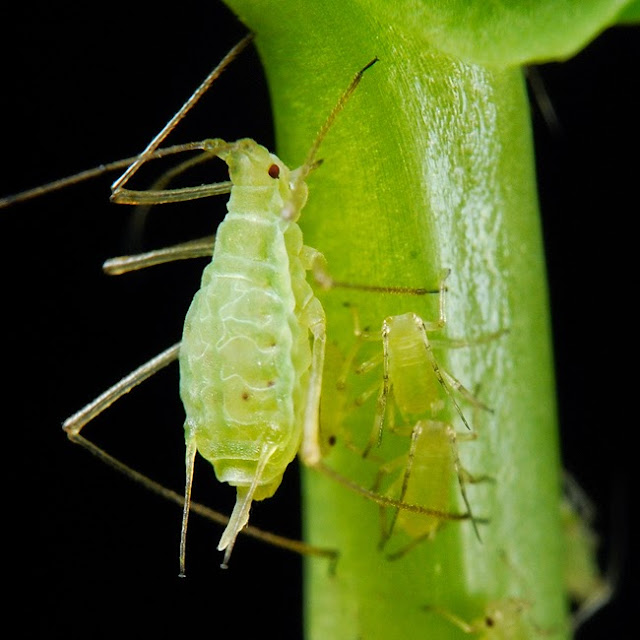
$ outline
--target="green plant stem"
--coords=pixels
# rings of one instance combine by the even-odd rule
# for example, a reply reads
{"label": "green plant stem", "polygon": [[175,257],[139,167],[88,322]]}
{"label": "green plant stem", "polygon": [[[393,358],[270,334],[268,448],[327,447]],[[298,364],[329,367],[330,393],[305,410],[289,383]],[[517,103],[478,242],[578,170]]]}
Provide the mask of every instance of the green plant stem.
{"label": "green plant stem", "polygon": [[[561,533],[559,515],[559,462],[545,272],[539,224],[527,96],[519,69],[493,70],[455,60],[345,2],[337,10],[286,2],[270,4],[236,0],[227,2],[257,35],[256,42],[271,90],[280,158],[294,167],[303,161],[316,133],[356,71],[376,55],[381,62],[369,71],[322,145],[323,165],[310,177],[310,198],[301,220],[306,243],[324,252],[333,275],[341,281],[402,286],[435,287],[443,267],[452,269],[447,284],[447,337],[472,339],[506,328],[509,334],[485,344],[443,352],[439,359],[469,388],[479,385],[479,395],[495,412],[470,412],[479,440],[460,445],[463,465],[472,472],[491,475],[495,481],[468,488],[475,513],[491,519],[478,542],[469,523],[447,523],[436,537],[392,563],[378,549],[378,507],[313,470],[304,472],[304,526],[310,543],[338,548],[342,554],[334,576],[323,563],[312,559],[307,562],[307,635],[318,640],[469,637],[424,606],[437,606],[470,621],[482,615],[488,603],[521,597],[528,605],[520,615],[531,638],[541,630],[563,638],[565,609],[561,574]],[[322,418],[324,432],[334,429],[339,442],[348,437],[360,442],[370,431],[374,412],[363,410],[342,415],[332,404],[340,359],[354,342],[352,317],[343,303],[357,304],[365,324],[377,330],[386,315],[412,311],[433,320],[437,312],[437,296],[411,297],[336,289],[321,296],[327,313],[329,347]],[[346,448],[337,446],[325,462],[351,479],[369,487],[377,469]]]}

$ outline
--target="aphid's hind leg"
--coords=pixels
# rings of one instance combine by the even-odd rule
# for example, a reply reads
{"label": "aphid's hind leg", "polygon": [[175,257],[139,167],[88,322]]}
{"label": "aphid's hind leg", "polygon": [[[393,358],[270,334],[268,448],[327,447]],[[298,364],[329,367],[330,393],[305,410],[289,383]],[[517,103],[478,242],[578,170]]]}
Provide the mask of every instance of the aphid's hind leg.
{"label": "aphid's hind leg", "polygon": [[386,324],[383,324],[382,338],[383,348],[383,380],[377,400],[373,428],[367,444],[363,453],[363,457],[367,457],[373,445],[380,446],[382,440],[384,420],[385,418],[388,397],[390,392],[389,364],[388,335],[388,331],[386,331]]}
{"label": "aphid's hind leg", "polygon": [[[454,396],[450,387],[458,391],[467,399],[473,398],[475,400],[474,404],[478,403],[471,393],[467,391],[459,381],[445,371],[441,369],[433,353],[432,348],[427,335],[433,323],[427,323],[416,314],[413,314],[414,320],[420,331],[422,338],[425,354],[429,361],[438,380],[445,391],[450,398],[457,412],[466,428],[471,431],[471,428],[466,418]],[[444,310],[441,305],[441,320],[444,320]],[[436,323],[436,328],[441,328],[440,323]]]}
{"label": "aphid's hind leg", "polygon": [[[185,496],[165,487],[159,483],[130,467],[108,453],[81,435],[82,428],[116,401],[135,387],[177,359],[181,343],[177,343],[135,370],[65,421],[62,426],[70,440],[86,449],[100,460],[147,489],[168,500],[181,506],[185,506]],[[286,538],[249,525],[240,532],[269,544],[300,554],[330,559],[332,570],[339,556],[336,550],[312,546],[303,542]],[[230,521],[228,517],[198,502],[189,502],[190,510],[212,522],[224,526]],[[181,574],[184,574],[184,542],[181,544]],[[187,442],[187,459],[194,455]],[[187,461],[187,478],[192,472]],[[186,533],[186,521],[182,526]]]}
{"label": "aphid's hind leg", "polygon": [[[463,468],[459,458],[458,449],[456,439],[456,432],[449,425],[446,430],[450,440],[455,469],[457,474],[460,491],[465,505],[469,514],[476,536],[480,542],[482,541],[479,530],[477,520],[473,515],[466,491],[466,483],[468,478],[471,477]],[[480,479],[477,480],[479,483]]]}
{"label": "aphid's hind leg", "polygon": [[142,382],[162,369],[178,358],[180,343],[176,343],[129,374],[82,409],[63,422],[63,428],[72,441],[84,440],[79,434],[83,427],[105,410],[117,400]]}

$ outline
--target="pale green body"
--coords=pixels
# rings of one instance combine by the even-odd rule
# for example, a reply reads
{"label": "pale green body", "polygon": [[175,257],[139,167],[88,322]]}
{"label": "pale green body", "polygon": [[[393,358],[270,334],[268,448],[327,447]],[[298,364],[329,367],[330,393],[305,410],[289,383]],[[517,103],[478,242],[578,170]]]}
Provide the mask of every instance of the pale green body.
{"label": "pale green body", "polygon": [[[457,475],[455,452],[452,447],[449,424],[436,419],[445,405],[446,392],[434,373],[433,364],[426,356],[424,344],[425,335],[413,313],[388,317],[385,321],[383,330],[387,357],[387,374],[392,385],[394,402],[406,423],[414,425],[414,445],[410,481],[403,496],[404,502],[425,504],[436,511],[447,512],[451,510],[453,482]],[[409,535],[415,538],[433,536],[442,523],[441,518],[398,511],[397,522]],[[403,478],[399,477],[392,488],[396,490],[401,487]],[[415,424],[416,417],[426,418]]]}
{"label": "pale green body", "polygon": [[387,374],[393,386],[393,396],[395,404],[406,422],[410,423],[421,417],[436,417],[445,405],[446,393],[442,385],[434,373],[433,365],[425,352],[425,333],[417,322],[415,314],[409,313],[388,317],[385,321],[383,330],[385,334],[387,358]]}
{"label": "pale green body", "polygon": [[[432,509],[445,513],[452,509],[452,487],[457,476],[456,457],[450,434],[451,430],[448,424],[432,420],[421,420],[413,429],[420,429],[416,436],[414,454],[410,471],[410,480],[403,495],[403,501],[412,504],[418,503],[427,505]],[[398,510],[397,522],[407,534],[414,538],[430,537],[435,534],[442,524],[442,517],[417,514],[406,511]],[[392,486],[392,490],[396,495],[401,488],[403,477],[399,477]]]}
{"label": "pale green body", "polygon": [[[305,260],[310,250],[303,246],[301,230],[294,220],[283,218],[284,206],[294,207],[298,214],[306,199],[306,185],[302,182],[295,183],[291,171],[275,156],[250,139],[228,144],[228,150],[217,153],[229,166],[232,187],[227,216],[218,229],[212,261],[204,271],[200,290],[196,294],[186,317],[180,353],[180,390],[186,413],[185,432],[188,452],[195,449],[214,466],[217,478],[238,488],[237,512],[228,528],[231,541],[246,522],[251,500],[271,497],[278,487],[285,470],[300,448],[304,429],[312,354],[309,331],[313,325],[324,325],[324,313],[305,278]],[[278,177],[271,177],[269,167],[278,167]]]}

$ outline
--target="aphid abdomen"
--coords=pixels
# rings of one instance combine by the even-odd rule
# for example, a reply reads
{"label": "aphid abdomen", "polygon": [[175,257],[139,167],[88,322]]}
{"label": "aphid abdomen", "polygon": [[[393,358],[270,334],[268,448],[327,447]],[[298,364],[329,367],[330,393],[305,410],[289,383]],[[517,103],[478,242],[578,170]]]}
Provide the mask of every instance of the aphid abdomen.
{"label": "aphid abdomen", "polygon": [[[198,451],[213,464],[219,480],[237,486],[247,486],[253,483],[264,444],[275,447],[261,474],[254,497],[259,499],[271,496],[279,484],[285,468],[295,455],[299,446],[302,429],[296,420],[296,404],[300,396],[300,385],[293,362],[294,346],[300,332],[295,314],[295,301],[287,273],[289,260],[279,219],[270,216],[240,215],[230,212],[219,228],[212,263],[204,270],[202,287],[196,295],[186,318],[181,354],[181,393],[187,415],[186,438],[194,437]],[[239,236],[247,242],[242,248],[235,241]]]}
{"label": "aphid abdomen", "polygon": [[[403,501],[413,504],[427,504],[435,510],[445,513],[451,511],[451,496],[456,478],[455,460],[452,452],[451,441],[446,423],[422,419],[415,427],[415,446],[411,463],[411,471],[407,488]],[[417,538],[434,534],[443,521],[434,516],[423,516],[400,510],[398,514],[398,524],[411,536]]]}

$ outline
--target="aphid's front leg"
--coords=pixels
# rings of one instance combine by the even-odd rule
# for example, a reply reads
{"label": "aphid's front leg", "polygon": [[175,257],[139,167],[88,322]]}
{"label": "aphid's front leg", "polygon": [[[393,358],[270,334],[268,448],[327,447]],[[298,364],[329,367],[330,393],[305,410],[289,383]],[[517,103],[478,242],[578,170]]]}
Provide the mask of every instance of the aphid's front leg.
{"label": "aphid's front leg", "polygon": [[380,446],[382,439],[384,419],[386,413],[387,401],[390,391],[389,364],[388,336],[389,330],[386,320],[383,324],[382,334],[383,352],[383,380],[377,400],[373,429],[367,444],[363,453],[363,457],[366,457],[374,445]]}

